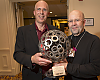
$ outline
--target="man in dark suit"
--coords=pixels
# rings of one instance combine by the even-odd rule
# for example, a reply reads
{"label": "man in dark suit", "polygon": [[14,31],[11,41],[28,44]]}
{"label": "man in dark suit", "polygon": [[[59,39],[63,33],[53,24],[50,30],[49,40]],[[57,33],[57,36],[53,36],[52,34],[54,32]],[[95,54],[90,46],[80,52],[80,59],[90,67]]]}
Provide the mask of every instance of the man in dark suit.
{"label": "man in dark suit", "polygon": [[[53,29],[57,29],[57,28],[51,25],[48,25],[46,22],[46,20],[49,14],[49,9],[48,5],[45,1],[41,0],[42,1],[38,1],[35,5],[35,9],[33,13],[34,13],[35,17],[35,23],[31,25],[23,26],[18,28],[18,30],[16,38],[15,50],[14,55],[13,54],[15,60],[19,63],[23,65],[22,74],[22,80],[42,80],[42,66],[46,66],[50,64],[51,62],[52,64],[52,61],[45,59],[41,57],[42,55],[39,51],[39,49],[38,44],[41,37],[43,33],[44,33],[49,30]],[[49,80],[51,80],[51,79],[47,79]],[[44,79],[46,80],[46,79],[48,78]]]}
{"label": "man in dark suit", "polygon": [[69,15],[68,22],[69,20],[69,29],[70,29],[72,33],[73,34],[69,36],[69,39],[71,39],[71,48],[73,48],[69,51],[74,55],[70,55],[70,53],[68,58],[67,56],[67,62],[66,59],[65,60],[66,62],[64,63],[58,63],[60,64],[55,63],[56,67],[58,65],[63,65],[68,74],[67,75],[65,78],[65,80],[98,80],[97,76],[99,76],[100,74],[100,41],[99,37],[98,37],[95,35],[91,34],[84,29],[85,24],[84,13],[78,10],[73,10]]}

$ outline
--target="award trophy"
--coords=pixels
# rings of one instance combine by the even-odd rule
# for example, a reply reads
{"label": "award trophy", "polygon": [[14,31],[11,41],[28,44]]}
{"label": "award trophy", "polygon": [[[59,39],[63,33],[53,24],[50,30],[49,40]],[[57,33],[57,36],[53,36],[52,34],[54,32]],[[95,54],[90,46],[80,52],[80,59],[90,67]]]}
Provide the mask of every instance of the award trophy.
{"label": "award trophy", "polygon": [[[45,58],[52,61],[53,62],[59,62],[66,58],[68,55],[70,51],[71,45],[71,44],[66,34],[63,32],[59,30],[50,30],[46,32],[42,35],[42,36],[39,42],[39,49],[43,56]],[[52,70],[48,70],[45,74],[45,76],[49,77],[50,78],[54,78],[59,77],[67,74],[65,72],[64,66],[62,67],[63,66],[59,66],[57,67],[52,67]]]}

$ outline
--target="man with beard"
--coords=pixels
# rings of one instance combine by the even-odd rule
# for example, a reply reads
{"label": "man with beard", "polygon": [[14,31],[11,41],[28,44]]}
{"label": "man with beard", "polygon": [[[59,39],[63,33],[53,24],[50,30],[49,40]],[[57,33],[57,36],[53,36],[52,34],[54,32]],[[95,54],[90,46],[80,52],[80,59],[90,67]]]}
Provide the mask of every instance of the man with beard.
{"label": "man with beard", "polygon": [[55,66],[58,66],[63,65],[67,73],[68,73],[64,80],[98,80],[97,77],[98,76],[100,75],[100,39],[96,36],[92,34],[91,34],[84,29],[85,23],[84,15],[81,11],[77,10],[73,10],[69,15],[68,22],[70,23],[68,24],[69,26],[70,31],[71,29],[72,35],[69,36],[69,39],[71,39],[71,51],[70,49],[71,56],[69,53],[69,55],[63,62],[62,64],[62,62],[58,64],[59,63],[55,63]]}

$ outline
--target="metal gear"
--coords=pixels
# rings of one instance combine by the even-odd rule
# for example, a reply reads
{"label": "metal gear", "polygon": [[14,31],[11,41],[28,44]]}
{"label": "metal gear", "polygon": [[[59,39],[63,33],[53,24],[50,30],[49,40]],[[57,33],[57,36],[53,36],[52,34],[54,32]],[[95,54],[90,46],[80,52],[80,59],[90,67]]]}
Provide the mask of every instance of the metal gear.
{"label": "metal gear", "polygon": [[[39,44],[39,49],[42,54],[44,58],[51,60],[53,61],[51,62],[59,62],[67,57],[69,53],[69,51],[71,47],[71,42],[69,40],[67,35],[63,32],[59,30],[50,30],[46,32],[45,32],[40,39]],[[52,70],[50,71],[49,69],[45,74],[45,76],[52,78],[56,78],[55,77],[54,75],[53,77]]]}

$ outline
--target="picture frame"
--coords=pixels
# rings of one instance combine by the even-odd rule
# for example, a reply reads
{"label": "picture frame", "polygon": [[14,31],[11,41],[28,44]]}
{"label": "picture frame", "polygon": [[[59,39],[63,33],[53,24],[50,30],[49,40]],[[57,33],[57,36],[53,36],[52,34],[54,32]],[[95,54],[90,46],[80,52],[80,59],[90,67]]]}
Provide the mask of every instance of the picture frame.
{"label": "picture frame", "polygon": [[86,21],[85,26],[94,26],[94,18],[85,18]]}

